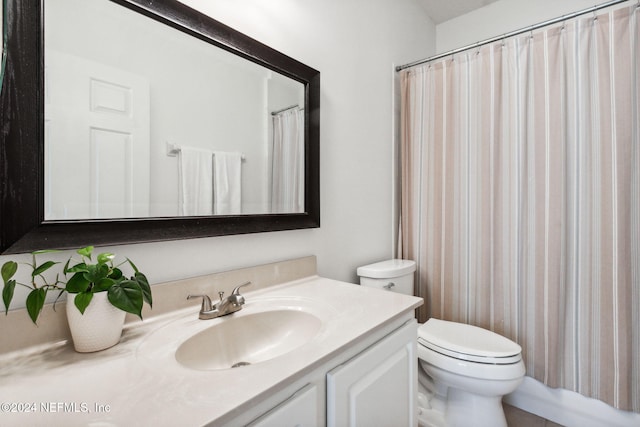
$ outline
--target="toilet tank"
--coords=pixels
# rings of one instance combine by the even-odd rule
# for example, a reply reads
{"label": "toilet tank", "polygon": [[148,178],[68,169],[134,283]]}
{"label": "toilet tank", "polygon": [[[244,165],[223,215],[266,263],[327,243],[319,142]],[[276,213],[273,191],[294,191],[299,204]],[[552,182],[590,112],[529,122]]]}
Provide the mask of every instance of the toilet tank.
{"label": "toilet tank", "polygon": [[360,285],[379,288],[410,295],[414,295],[414,273],[416,270],[416,265],[415,261],[398,259],[394,259],[363,266],[357,268],[357,273],[360,278]]}

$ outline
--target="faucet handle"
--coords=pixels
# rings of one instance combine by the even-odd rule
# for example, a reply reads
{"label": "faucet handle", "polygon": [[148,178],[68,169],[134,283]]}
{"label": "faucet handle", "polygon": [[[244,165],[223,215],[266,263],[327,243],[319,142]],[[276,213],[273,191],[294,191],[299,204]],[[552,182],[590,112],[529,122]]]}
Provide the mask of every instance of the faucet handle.
{"label": "faucet handle", "polygon": [[243,287],[251,284],[251,281],[248,281],[234,288],[232,292],[232,295],[240,295],[239,290],[239,289]]}
{"label": "faucet handle", "polygon": [[212,310],[212,304],[210,299],[209,296],[205,295],[193,295],[189,294],[187,297],[187,300],[195,298],[202,298],[201,312],[202,311],[203,312]]}
{"label": "faucet handle", "polygon": [[238,308],[244,304],[245,304],[245,300],[244,296],[239,293],[240,288],[248,285],[252,282],[248,281],[234,288],[230,297],[229,297]]}

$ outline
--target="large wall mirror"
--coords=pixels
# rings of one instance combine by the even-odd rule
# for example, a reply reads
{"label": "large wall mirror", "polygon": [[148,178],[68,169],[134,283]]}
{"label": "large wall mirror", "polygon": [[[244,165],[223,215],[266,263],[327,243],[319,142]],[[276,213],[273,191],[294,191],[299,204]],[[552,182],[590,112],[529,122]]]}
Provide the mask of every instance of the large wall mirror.
{"label": "large wall mirror", "polygon": [[173,0],[8,0],[7,5],[8,62],[2,90],[2,150],[1,251],[9,253],[39,249],[142,242],[319,227],[319,72]]}

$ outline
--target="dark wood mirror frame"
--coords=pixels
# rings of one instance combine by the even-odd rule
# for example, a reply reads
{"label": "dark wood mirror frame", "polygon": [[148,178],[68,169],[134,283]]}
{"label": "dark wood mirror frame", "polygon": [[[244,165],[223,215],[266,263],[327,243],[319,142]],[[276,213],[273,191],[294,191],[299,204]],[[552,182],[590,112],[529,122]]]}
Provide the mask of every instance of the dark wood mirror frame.
{"label": "dark wood mirror frame", "polygon": [[44,221],[44,37],[43,33],[45,0],[8,0],[6,4],[6,67],[0,94],[0,253],[19,253],[42,249],[82,247],[88,245],[113,245],[320,227],[319,165],[320,73],[313,69],[175,0],[109,0],[240,56],[303,83],[305,87],[305,212],[298,214],[276,214],[100,220]]}

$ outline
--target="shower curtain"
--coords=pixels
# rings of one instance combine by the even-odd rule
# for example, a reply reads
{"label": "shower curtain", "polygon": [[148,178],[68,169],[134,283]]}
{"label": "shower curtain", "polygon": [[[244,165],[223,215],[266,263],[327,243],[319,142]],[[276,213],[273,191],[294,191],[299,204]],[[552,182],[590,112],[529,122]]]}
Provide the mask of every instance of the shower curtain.
{"label": "shower curtain", "polygon": [[272,162],[271,197],[271,213],[299,213],[304,212],[304,110],[296,107],[273,115],[273,139]]}
{"label": "shower curtain", "polygon": [[488,328],[521,344],[528,375],[552,387],[566,388],[600,400],[620,409],[640,412],[640,124],[638,75],[640,71],[638,17],[640,10],[634,6],[566,23],[470,50],[434,63],[402,71],[401,142],[402,179],[400,256],[417,261],[416,292],[426,303],[419,313],[421,322],[431,317],[468,323]]}

